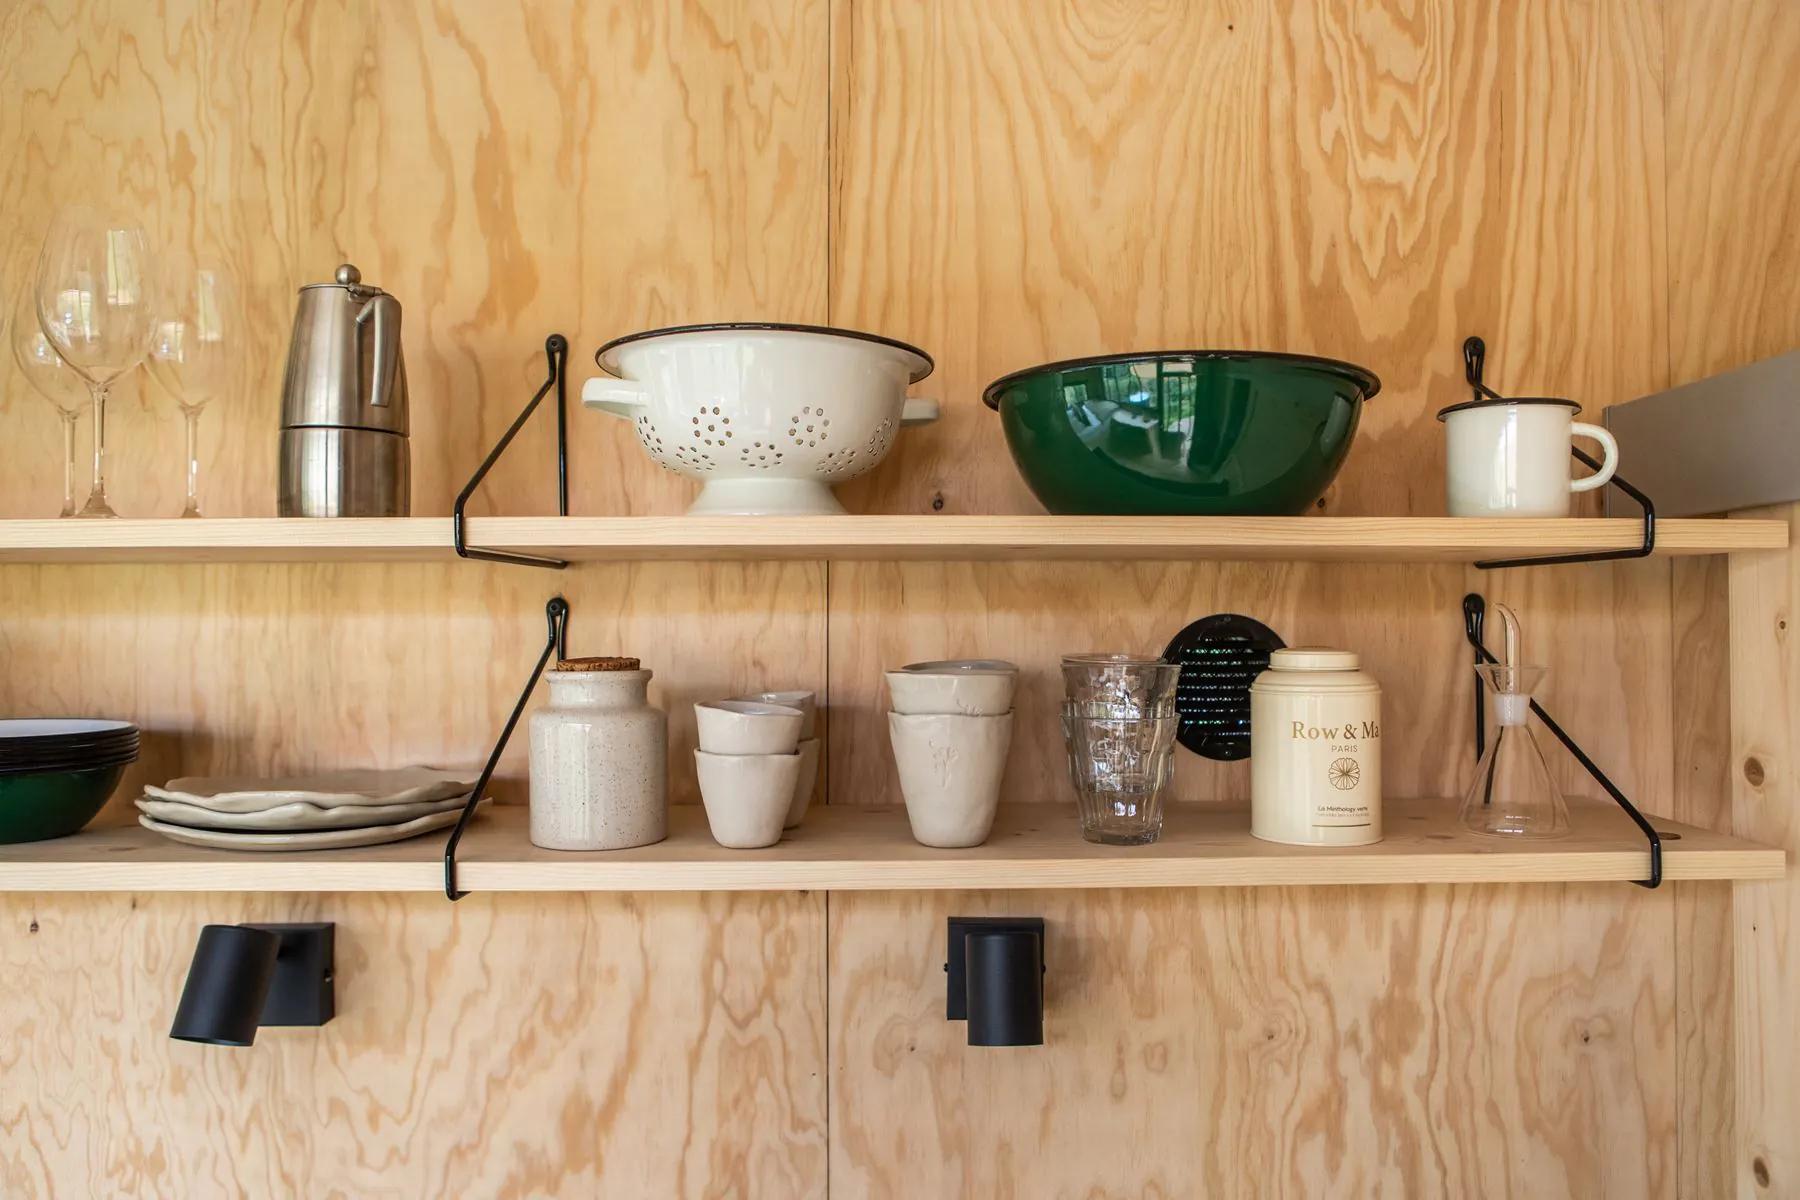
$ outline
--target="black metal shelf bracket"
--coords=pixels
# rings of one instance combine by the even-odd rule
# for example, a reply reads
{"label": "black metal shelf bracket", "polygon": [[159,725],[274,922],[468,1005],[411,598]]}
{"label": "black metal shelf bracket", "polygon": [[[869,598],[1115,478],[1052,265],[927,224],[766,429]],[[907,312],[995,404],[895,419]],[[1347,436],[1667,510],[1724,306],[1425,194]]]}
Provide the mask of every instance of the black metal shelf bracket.
{"label": "black metal shelf bracket", "polygon": [[547,376],[544,383],[483,461],[456,498],[452,513],[454,549],[463,558],[557,569],[567,568],[568,561],[551,557],[472,547],[466,542],[465,511],[467,502],[551,389],[556,389],[557,437],[558,509],[560,516],[568,516],[567,436],[567,408],[566,385],[568,340],[557,332],[546,339]]}
{"label": "black metal shelf bracket", "polygon": [[[1489,570],[1528,566],[1565,565],[1635,559],[1651,556],[1655,546],[1655,510],[1651,498],[1616,472],[1609,483],[1630,497],[1642,510],[1642,536],[1638,545],[1626,549],[1548,556],[1479,561],[1474,564],[1478,569]],[[1483,382],[1486,348],[1483,338],[1472,336],[1465,340],[1463,347],[1466,379],[1477,399],[1502,400],[1506,399]],[[1571,446],[1571,456],[1592,470],[1598,471],[1602,464],[1582,450]]]}
{"label": "black metal shelf bracket", "polygon": [[468,893],[458,890],[456,876],[456,856],[459,843],[480,799],[485,793],[502,755],[534,689],[554,654],[560,658],[567,658],[567,629],[571,606],[562,596],[555,596],[546,604],[547,635],[544,647],[488,758],[475,786],[469,795],[444,849],[444,887],[447,898],[454,902]]}
{"label": "black metal shelf bracket", "polygon": [[[1530,710],[1626,814],[1646,837],[1649,850],[1649,875],[1647,879],[1632,881],[1639,886],[1650,889],[1659,887],[1663,878],[1662,842],[1665,835],[1656,830],[1650,822],[1561,726],[1533,699],[1530,703]],[[1466,594],[1463,604],[1465,634],[1473,649],[1475,665],[1497,664],[1498,660],[1485,648],[1482,637],[1485,614],[1485,598],[1477,593]],[[1476,678],[1475,751],[1478,761],[1485,749],[1485,718],[1481,678]]]}

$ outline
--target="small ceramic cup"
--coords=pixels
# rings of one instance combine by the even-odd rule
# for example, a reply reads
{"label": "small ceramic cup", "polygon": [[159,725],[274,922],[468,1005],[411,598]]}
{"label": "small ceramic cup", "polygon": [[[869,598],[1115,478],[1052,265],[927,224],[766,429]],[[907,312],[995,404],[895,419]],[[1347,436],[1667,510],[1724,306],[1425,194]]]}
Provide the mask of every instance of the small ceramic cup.
{"label": "small ceramic cup", "polygon": [[949,714],[905,714],[889,713],[890,735],[909,823],[916,842],[945,849],[980,845],[990,833],[997,808],[1012,732],[1012,714],[976,716]]}
{"label": "small ceramic cup", "polygon": [[728,848],[761,848],[777,843],[793,800],[803,758],[797,753],[757,755],[724,755],[695,750],[696,771],[709,827],[716,843]]}
{"label": "small ceramic cup", "polygon": [[784,824],[784,829],[793,829],[801,824],[814,794],[820,758],[820,742],[812,737],[799,742],[797,755],[801,761],[789,809]]}
{"label": "small ceramic cup", "polygon": [[997,716],[1011,711],[1017,679],[1017,666],[1000,660],[953,660],[913,664],[885,673],[894,712],[906,715],[956,714],[960,715]]}
{"label": "small ceramic cup", "polygon": [[[1479,399],[1449,406],[1436,414],[1446,427],[1447,471],[1447,509],[1451,516],[1560,517],[1569,515],[1572,494],[1597,489],[1612,479],[1619,464],[1619,448],[1611,433],[1602,427],[1572,420],[1580,408],[1574,401],[1554,398]],[[1572,439],[1576,436],[1600,442],[1604,459],[1596,473],[1572,480]]]}
{"label": "small ceramic cup", "polygon": [[733,755],[794,754],[805,718],[800,709],[752,701],[718,700],[694,704],[700,749],[710,754]]}
{"label": "small ceramic cup", "polygon": [[803,741],[816,738],[816,719],[817,709],[815,692],[800,690],[758,692],[732,698],[733,700],[774,705],[797,709],[804,715],[799,738]]}

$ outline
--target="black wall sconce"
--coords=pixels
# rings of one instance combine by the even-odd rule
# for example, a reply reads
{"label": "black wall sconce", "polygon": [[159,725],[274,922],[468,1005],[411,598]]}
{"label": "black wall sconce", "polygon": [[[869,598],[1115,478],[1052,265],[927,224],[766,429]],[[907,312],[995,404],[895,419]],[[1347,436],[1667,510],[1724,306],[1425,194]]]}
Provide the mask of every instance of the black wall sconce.
{"label": "black wall sconce", "polygon": [[1045,923],[1042,918],[976,918],[950,917],[948,922],[947,985],[947,1020],[966,1020],[970,1046],[1031,1046],[1043,1044]]}
{"label": "black wall sconce", "polygon": [[224,1046],[250,1046],[259,1026],[320,1026],[334,1017],[334,923],[207,925],[202,930],[170,1033],[174,1039]]}

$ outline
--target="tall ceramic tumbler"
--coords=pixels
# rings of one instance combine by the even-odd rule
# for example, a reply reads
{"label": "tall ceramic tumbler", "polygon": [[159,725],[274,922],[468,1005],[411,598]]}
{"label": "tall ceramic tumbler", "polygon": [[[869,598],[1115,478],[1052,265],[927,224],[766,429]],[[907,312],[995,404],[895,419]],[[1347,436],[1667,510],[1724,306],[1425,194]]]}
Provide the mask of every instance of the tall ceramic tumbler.
{"label": "tall ceramic tumbler", "polygon": [[647,702],[647,686],[653,675],[634,658],[589,658],[561,661],[545,675],[550,691],[549,703],[533,714],[530,723],[530,838],[534,845],[555,850],[614,850],[656,843],[668,836],[667,715]]}

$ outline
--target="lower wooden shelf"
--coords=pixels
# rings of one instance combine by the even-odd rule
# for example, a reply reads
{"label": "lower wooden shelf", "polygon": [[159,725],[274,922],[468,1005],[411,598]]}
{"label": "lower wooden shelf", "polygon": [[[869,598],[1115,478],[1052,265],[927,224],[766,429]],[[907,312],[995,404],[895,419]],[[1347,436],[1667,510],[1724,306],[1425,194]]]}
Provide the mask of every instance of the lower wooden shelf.
{"label": "lower wooden shelf", "polygon": [[[812,809],[803,827],[769,850],[733,851],[714,844],[698,807],[675,807],[669,839],[656,845],[627,851],[571,854],[531,846],[523,808],[495,809],[470,825],[459,855],[459,883],[465,890],[526,892],[1026,889],[1354,884],[1509,883],[1634,880],[1648,873],[1643,837],[1616,808],[1593,802],[1571,804],[1575,832],[1552,843],[1515,843],[1463,833],[1450,800],[1399,800],[1387,802],[1385,840],[1369,847],[1330,850],[1277,845],[1252,838],[1245,811],[1188,805],[1171,809],[1162,841],[1143,848],[1093,846],[1080,838],[1072,806],[1005,804],[986,845],[966,850],[935,850],[912,842],[902,810],[837,806]],[[131,824],[46,842],[0,847],[0,891],[432,892],[442,890],[442,834],[366,849],[273,854],[218,851],[180,845]],[[1665,836],[1665,879],[1780,879],[1786,867],[1783,850],[1658,819]]]}

